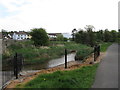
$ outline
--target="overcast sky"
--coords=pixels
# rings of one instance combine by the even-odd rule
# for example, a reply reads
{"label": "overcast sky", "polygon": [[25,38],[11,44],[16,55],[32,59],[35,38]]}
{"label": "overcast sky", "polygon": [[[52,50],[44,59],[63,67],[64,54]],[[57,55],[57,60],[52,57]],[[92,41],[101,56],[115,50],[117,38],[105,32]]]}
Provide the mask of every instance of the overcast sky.
{"label": "overcast sky", "polygon": [[0,0],[0,30],[3,29],[10,31],[18,31],[23,30],[28,31],[33,28],[45,28],[47,32],[69,32],[69,33],[73,30],[71,29],[77,28],[75,29],[83,28],[87,25],[93,25],[95,28],[95,30],[103,29],[103,30],[107,28],[110,30],[117,30],[118,28],[118,1],[120,0]]}

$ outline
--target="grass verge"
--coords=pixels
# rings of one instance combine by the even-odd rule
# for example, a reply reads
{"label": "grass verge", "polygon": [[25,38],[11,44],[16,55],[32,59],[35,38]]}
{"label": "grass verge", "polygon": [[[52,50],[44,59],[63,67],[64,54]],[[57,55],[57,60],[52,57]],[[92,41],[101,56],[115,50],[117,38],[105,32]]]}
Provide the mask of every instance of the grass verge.
{"label": "grass verge", "polygon": [[94,81],[96,70],[98,66],[98,64],[96,64],[92,66],[84,66],[84,67],[69,71],[58,71],[53,73],[47,74],[42,74],[37,77],[24,85],[20,84],[15,87],[18,88],[24,88],[22,89],[27,88],[91,88],[92,85]]}
{"label": "grass verge", "polygon": [[110,45],[112,45],[112,43],[110,42],[105,42],[100,44],[101,48],[101,52],[105,52]]}

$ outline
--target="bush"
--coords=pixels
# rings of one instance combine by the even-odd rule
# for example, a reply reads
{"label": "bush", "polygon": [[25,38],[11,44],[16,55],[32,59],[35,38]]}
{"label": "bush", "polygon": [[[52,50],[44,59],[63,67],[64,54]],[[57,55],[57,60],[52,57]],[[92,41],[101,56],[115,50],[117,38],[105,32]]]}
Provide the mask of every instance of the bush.
{"label": "bush", "polygon": [[75,56],[75,60],[81,60],[81,61],[85,59],[83,58],[85,58],[92,53],[93,49],[89,48],[85,48],[87,49],[82,49],[77,52]]}

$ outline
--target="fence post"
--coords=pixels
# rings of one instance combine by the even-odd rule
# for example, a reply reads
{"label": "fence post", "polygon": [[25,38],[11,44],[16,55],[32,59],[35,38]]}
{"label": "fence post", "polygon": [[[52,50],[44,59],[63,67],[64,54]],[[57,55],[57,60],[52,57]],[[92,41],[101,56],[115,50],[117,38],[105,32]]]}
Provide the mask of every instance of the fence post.
{"label": "fence post", "polygon": [[14,73],[17,80],[18,78],[18,64],[17,66],[18,62],[18,59],[17,61],[18,54],[16,52],[14,59]]}
{"label": "fence post", "polygon": [[94,46],[94,61],[96,61],[96,46]]}
{"label": "fence post", "polygon": [[100,55],[100,44],[98,47],[98,55]]}
{"label": "fence post", "polygon": [[67,67],[67,49],[65,49],[65,70]]}

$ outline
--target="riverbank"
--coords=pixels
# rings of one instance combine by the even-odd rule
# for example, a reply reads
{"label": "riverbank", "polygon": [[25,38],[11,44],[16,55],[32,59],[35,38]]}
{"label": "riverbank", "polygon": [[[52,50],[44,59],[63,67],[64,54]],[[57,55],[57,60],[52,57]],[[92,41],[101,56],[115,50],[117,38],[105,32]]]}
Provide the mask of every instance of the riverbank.
{"label": "riverbank", "polygon": [[91,66],[92,65],[100,62],[101,59],[102,61],[102,59],[105,55],[105,53],[101,53],[101,54],[96,61],[97,62],[95,62],[92,64],[89,63],[92,62],[93,62],[93,56],[91,56],[84,61],[86,62],[80,63],[79,61],[79,63],[76,61],[72,61],[68,63],[68,68],[66,69],[64,69],[64,64],[62,65],[60,65],[56,67],[44,70],[41,70],[36,72],[26,73],[25,75],[21,75],[19,79],[15,80],[12,80],[9,85],[8,84],[6,88],[15,88],[17,85],[17,89],[18,87],[21,88],[25,85],[25,84],[31,80],[32,80],[36,77],[41,74],[50,73],[52,73],[58,71],[67,71],[76,69],[80,68],[84,66]]}
{"label": "riverbank", "polygon": [[[23,41],[19,42],[16,42],[7,47],[6,51],[3,55],[4,62],[7,58],[9,58],[15,54],[17,51],[17,53],[21,53],[24,57],[24,65],[31,65],[41,63],[41,64],[50,60],[54,59],[59,58],[64,55],[65,51],[65,47],[67,50],[68,54],[74,51],[74,52],[78,50],[82,50],[83,52],[83,50],[87,52],[88,50],[92,52],[92,48],[86,45],[80,44],[78,44],[74,42],[66,42],[59,44],[61,43],[55,44],[50,45],[52,44],[48,45],[50,46],[46,46],[42,47],[44,46],[38,47],[34,46],[32,41],[26,41],[22,42]],[[53,43],[52,41],[51,43]]]}

